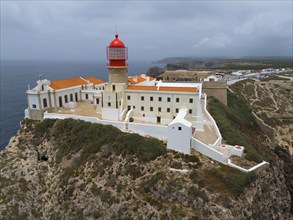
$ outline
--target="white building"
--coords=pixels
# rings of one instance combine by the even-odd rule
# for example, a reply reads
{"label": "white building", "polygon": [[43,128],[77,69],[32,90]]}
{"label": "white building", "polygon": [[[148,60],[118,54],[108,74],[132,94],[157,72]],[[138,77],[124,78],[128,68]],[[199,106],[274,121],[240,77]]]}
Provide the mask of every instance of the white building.
{"label": "white building", "polygon": [[109,61],[108,68],[109,83],[93,77],[85,78],[80,77],[60,80],[51,80],[41,79],[37,81],[37,86],[32,89],[27,90],[28,107],[25,111],[25,117],[36,120],[41,120],[44,118],[52,118],[63,119],[68,118],[79,119],[95,123],[106,124],[110,124],[120,129],[125,132],[132,132],[155,137],[167,142],[167,148],[175,150],[184,153],[189,154],[192,148],[218,161],[235,167],[236,166],[227,159],[232,155],[243,155],[244,147],[235,148],[231,147],[221,148],[222,138],[218,128],[215,122],[206,109],[206,95],[202,93],[202,83],[169,83],[157,81],[153,78],[143,74],[136,76],[128,77],[128,67],[126,63],[127,57],[127,48],[122,41],[118,39],[117,33],[115,38],[107,48],[107,57]]}

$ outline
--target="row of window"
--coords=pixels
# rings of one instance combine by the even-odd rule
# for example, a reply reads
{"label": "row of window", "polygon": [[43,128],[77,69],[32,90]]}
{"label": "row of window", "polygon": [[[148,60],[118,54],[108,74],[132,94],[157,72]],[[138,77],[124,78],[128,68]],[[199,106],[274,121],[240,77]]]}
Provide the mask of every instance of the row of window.
{"label": "row of window", "polygon": [[[63,106],[62,97],[63,96],[59,96],[59,106],[62,107]],[[70,94],[69,97],[70,102],[73,102],[74,101],[73,96],[73,94]],[[68,103],[68,95],[64,95],[64,99],[65,103]],[[75,96],[75,100],[77,103],[78,99],[78,94],[76,91]]]}
{"label": "row of window", "polygon": [[[171,111],[171,109],[170,108],[166,108],[166,112],[170,113]],[[154,107],[150,107],[149,110],[149,111],[153,112],[154,111]],[[145,110],[144,106],[141,106],[141,111],[145,111]],[[162,108],[160,107],[158,107],[158,112],[161,112],[162,110]],[[177,112],[178,114],[179,110],[177,107],[175,110],[176,114]],[[131,108],[131,107],[130,105],[127,106],[128,110],[128,112]],[[189,109],[189,114],[192,114],[192,109]],[[135,106],[132,106],[133,109],[135,109]]]}
{"label": "row of window", "polygon": [[[167,102],[171,102],[171,97],[167,97]],[[189,103],[193,103],[193,98],[189,98]],[[131,96],[129,94],[127,97],[127,100],[131,100]],[[150,98],[150,101],[154,101],[154,97],[152,96],[148,98]],[[143,96],[141,96],[141,101],[144,101],[145,99],[145,97]],[[158,101],[161,102],[162,101],[162,97],[158,97]],[[177,97],[176,100],[176,102],[180,102],[180,98]]]}

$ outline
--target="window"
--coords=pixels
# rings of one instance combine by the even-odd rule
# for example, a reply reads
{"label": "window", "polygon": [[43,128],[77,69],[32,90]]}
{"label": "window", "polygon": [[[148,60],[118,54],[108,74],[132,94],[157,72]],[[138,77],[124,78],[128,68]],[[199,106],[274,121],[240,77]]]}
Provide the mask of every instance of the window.
{"label": "window", "polygon": [[161,112],[161,107],[158,107],[158,111]]}
{"label": "window", "polygon": [[189,114],[192,114],[192,109],[189,109]]}
{"label": "window", "polygon": [[47,99],[45,97],[43,100],[43,107],[46,108],[47,106]]}
{"label": "window", "polygon": [[179,98],[176,98],[176,102],[179,102]]}
{"label": "window", "polygon": [[133,109],[135,109],[135,106],[133,106]]}
{"label": "window", "polygon": [[68,103],[68,96],[66,94],[64,97],[65,99],[65,103]]}
{"label": "window", "polygon": [[181,131],[182,129],[182,127],[178,127],[178,130]]}
{"label": "window", "polygon": [[96,103],[98,106],[99,102],[99,98],[96,99]]}
{"label": "window", "polygon": [[127,100],[130,100],[131,98],[129,94],[127,97]]}
{"label": "window", "polygon": [[32,104],[32,108],[37,108],[36,104]]}
{"label": "window", "polygon": [[128,105],[127,107],[128,111],[131,109],[131,106]]}
{"label": "window", "polygon": [[141,96],[141,101],[144,101],[144,96]]}
{"label": "window", "polygon": [[144,111],[144,106],[141,106],[141,111]]}
{"label": "window", "polygon": [[175,111],[176,111],[177,114],[179,111],[179,109],[177,107]]}
{"label": "window", "polygon": [[73,94],[70,94],[70,101],[73,102]]}
{"label": "window", "polygon": [[167,102],[170,102],[171,100],[171,98],[169,97],[167,97]]}
{"label": "window", "polygon": [[158,97],[158,101],[161,102],[162,101],[162,97]]}
{"label": "window", "polygon": [[88,94],[85,94],[85,98],[88,99]]}
{"label": "window", "polygon": [[170,108],[167,108],[167,112],[170,112]]}
{"label": "window", "polygon": [[153,107],[150,107],[150,111],[153,111]]}
{"label": "window", "polygon": [[75,93],[75,100],[77,103],[78,99],[78,93]]}
{"label": "window", "polygon": [[112,85],[112,90],[115,91],[115,85]]}
{"label": "window", "polygon": [[112,106],[111,105],[111,102],[108,102],[108,107]]}
{"label": "window", "polygon": [[193,103],[193,99],[191,97],[189,100],[189,103]]}
{"label": "window", "polygon": [[153,101],[153,97],[150,97],[150,101]]}

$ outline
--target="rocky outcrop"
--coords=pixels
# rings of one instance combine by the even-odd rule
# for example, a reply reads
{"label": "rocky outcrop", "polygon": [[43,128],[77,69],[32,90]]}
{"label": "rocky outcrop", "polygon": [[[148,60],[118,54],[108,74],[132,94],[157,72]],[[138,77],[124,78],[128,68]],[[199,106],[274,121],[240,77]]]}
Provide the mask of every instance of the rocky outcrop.
{"label": "rocky outcrop", "polygon": [[150,68],[149,68],[147,72],[147,75],[152,77],[156,78],[165,72],[166,69],[165,68],[161,68],[157,66],[155,66]]}
{"label": "rocky outcrop", "polygon": [[4,150],[0,152],[0,219],[7,219],[290,219],[290,196],[286,186],[281,162],[277,160],[272,166],[258,173],[248,175],[221,165],[195,152],[190,156],[166,150],[164,144],[154,139],[140,137],[139,135],[123,133],[111,126],[105,126],[70,120],[57,121],[53,120],[46,120],[41,123],[25,121],[18,133]]}

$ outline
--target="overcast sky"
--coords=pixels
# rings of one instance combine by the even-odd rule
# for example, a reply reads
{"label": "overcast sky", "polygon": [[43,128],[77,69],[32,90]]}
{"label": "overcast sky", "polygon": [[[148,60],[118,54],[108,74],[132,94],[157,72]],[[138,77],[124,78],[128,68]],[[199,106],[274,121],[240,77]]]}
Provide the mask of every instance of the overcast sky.
{"label": "overcast sky", "polygon": [[63,60],[78,59],[105,60],[105,48],[114,37],[117,24],[119,37],[128,47],[130,60],[155,60],[173,56],[292,56],[293,45],[292,38],[292,28],[293,24],[292,11],[292,0],[286,1],[279,0],[273,1],[238,1],[233,1],[111,1],[1,1],[1,59],[59,59]]}

